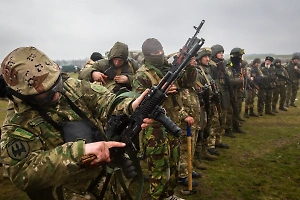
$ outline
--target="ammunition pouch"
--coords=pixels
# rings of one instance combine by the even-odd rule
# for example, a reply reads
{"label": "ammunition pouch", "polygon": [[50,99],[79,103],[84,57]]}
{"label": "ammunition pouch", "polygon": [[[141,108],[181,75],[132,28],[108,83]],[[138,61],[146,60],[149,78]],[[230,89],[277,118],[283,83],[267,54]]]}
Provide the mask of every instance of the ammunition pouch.
{"label": "ammunition pouch", "polygon": [[61,131],[61,133],[65,142],[72,142],[82,139],[80,140],[85,140],[86,143],[90,143],[104,140],[102,135],[101,134],[101,133],[97,127],[92,127],[84,121],[71,121],[67,122],[63,122],[59,124],[62,126]]}

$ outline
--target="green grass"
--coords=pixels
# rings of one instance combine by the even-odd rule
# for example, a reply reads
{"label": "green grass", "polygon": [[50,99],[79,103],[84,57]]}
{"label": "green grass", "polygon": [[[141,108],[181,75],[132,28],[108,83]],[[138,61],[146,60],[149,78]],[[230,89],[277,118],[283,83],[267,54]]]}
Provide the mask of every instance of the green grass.
{"label": "green grass", "polygon": [[[290,107],[287,112],[281,111],[275,116],[251,117],[244,122],[242,128],[248,134],[237,134],[237,138],[233,138],[223,137],[223,142],[230,145],[230,149],[226,150],[220,150],[221,155],[217,161],[207,161],[204,163],[208,165],[208,170],[201,171],[202,178],[197,180],[200,184],[196,189],[197,193],[191,196],[183,196],[177,191],[178,195],[189,200],[206,200],[208,199],[219,200],[295,200],[300,199],[300,127],[299,122],[300,106],[300,102],[296,100],[297,108]],[[3,179],[0,175],[0,199],[26,199],[25,194],[14,187],[8,179]],[[0,122],[2,123],[5,113],[6,101],[0,101]],[[143,199],[149,199],[149,184],[145,182]],[[178,191],[186,188],[178,185]],[[133,182],[132,188],[136,188],[134,184]]]}

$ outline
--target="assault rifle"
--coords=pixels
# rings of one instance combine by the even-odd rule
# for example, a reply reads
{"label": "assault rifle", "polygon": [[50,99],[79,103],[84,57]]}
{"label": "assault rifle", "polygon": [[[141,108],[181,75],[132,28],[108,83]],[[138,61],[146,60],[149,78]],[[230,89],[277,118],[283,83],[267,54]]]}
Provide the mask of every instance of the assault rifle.
{"label": "assault rifle", "polygon": [[[197,36],[199,33],[202,27],[205,22],[205,20],[202,20],[198,27],[195,26],[193,27],[196,31],[193,37],[189,38],[186,43],[183,47],[179,52],[179,55],[175,55],[174,58],[174,62],[173,60],[171,70],[172,72],[178,68],[181,63],[182,63],[186,53],[189,52],[194,45],[199,44],[199,38],[197,38]],[[204,41],[201,37],[201,41],[202,39],[204,44]],[[202,43],[201,47],[203,45]]]}
{"label": "assault rifle", "polygon": [[[141,199],[141,196],[143,184],[143,179],[140,165],[136,157],[139,145],[138,142],[138,138],[144,118],[151,118],[161,123],[169,132],[178,137],[180,136],[181,130],[172,120],[165,115],[165,111],[162,106],[167,97],[167,89],[181,76],[192,57],[194,57],[205,41],[203,38],[200,39],[196,37],[205,21],[203,19],[198,27],[193,27],[197,30],[193,37],[189,39],[180,51],[176,60],[172,65],[171,69],[167,73],[162,79],[160,83],[156,86],[152,86],[148,93],[133,113],[129,119],[123,115],[112,117],[111,116],[108,122],[108,131],[110,135],[109,141],[110,140],[126,143],[126,147],[122,148],[114,148],[110,149],[110,152],[112,160],[108,165],[114,165],[121,168],[123,163],[118,160],[124,153],[128,154],[130,158],[139,172],[139,194],[136,195],[136,199]],[[93,185],[89,187],[91,192],[95,186],[96,188],[96,184],[101,178],[102,174],[100,173],[98,177],[93,181]],[[106,188],[104,186],[99,197],[94,193],[97,199],[103,198]],[[123,188],[129,199],[133,199],[129,195],[123,186]],[[110,180],[106,177],[106,182]],[[107,187],[108,183],[104,185]],[[119,175],[118,177],[120,181]]]}

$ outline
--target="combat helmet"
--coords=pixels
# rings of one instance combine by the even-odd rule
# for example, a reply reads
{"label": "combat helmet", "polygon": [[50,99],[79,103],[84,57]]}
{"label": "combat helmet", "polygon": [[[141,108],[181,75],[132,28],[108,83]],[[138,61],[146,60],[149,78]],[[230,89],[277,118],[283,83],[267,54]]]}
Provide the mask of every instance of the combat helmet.
{"label": "combat helmet", "polygon": [[216,57],[218,53],[223,52],[224,54],[224,49],[222,45],[216,44],[217,45],[213,45],[211,48],[212,52],[211,56],[214,57]]}
{"label": "combat helmet", "polygon": [[1,65],[1,70],[3,77],[5,81],[8,86],[8,90],[15,96],[19,97],[31,97],[45,92],[53,88],[59,82],[61,83],[60,86],[62,87],[61,77],[60,74],[60,70],[57,64],[50,59],[41,51],[34,47],[21,47],[16,49],[7,55],[3,61]]}
{"label": "combat helmet", "polygon": [[211,56],[212,52],[211,48],[207,47],[203,47],[205,48],[201,48],[197,53],[196,60],[199,60],[203,57],[209,55],[207,56]]}
{"label": "combat helmet", "polygon": [[244,53],[245,55],[244,49],[238,48],[240,47],[236,47],[232,49],[230,53],[230,57],[239,57],[243,55]]}
{"label": "combat helmet", "polygon": [[300,60],[300,56],[296,53],[295,52],[292,56],[292,60],[296,59]]}

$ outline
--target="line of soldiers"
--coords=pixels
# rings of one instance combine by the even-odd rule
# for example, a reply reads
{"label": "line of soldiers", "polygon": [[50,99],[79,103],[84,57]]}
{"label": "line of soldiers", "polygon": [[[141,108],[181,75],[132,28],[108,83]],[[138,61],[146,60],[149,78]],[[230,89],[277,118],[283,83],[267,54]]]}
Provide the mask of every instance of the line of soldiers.
{"label": "line of soldiers", "polygon": [[[295,106],[295,100],[299,76],[298,62],[300,57],[295,54],[289,64],[285,68],[281,63],[281,59],[274,59],[270,56],[266,57],[265,62],[261,63],[260,59],[256,58],[249,64],[241,58],[245,51],[239,47],[231,49],[229,61],[224,60],[224,49],[222,45],[217,44],[209,48],[201,48],[196,57],[192,59],[182,79],[177,82],[176,88],[177,94],[170,95],[171,99],[164,104],[168,116],[182,128],[185,134],[189,125],[192,130],[192,154],[194,166],[199,169],[207,169],[201,160],[216,160],[220,153],[217,148],[229,149],[229,145],[222,143],[222,135],[235,138],[234,133],[246,133],[241,128],[241,123],[245,120],[240,117],[242,105],[245,99],[245,118],[262,116],[263,112],[270,115],[277,113],[276,106],[280,94],[279,110],[287,110],[284,105]],[[162,76],[171,68],[163,56],[157,57],[143,49],[144,61],[132,64],[134,59],[128,57],[128,48],[124,43],[123,46],[126,50],[120,48],[122,43],[118,42],[112,48],[108,55],[108,60],[101,60],[88,69],[83,68],[79,74],[79,79],[88,79],[92,81],[100,81],[114,92],[118,91],[120,83],[130,90],[141,91],[158,83]],[[146,143],[154,139],[152,135],[158,135],[158,131],[154,129],[140,135],[141,147],[148,159],[148,169],[150,177],[150,193],[154,199],[161,194],[156,190],[163,190],[159,187],[167,185],[167,180],[156,182],[154,177],[161,177],[158,172],[169,165],[155,165],[151,154],[155,154],[157,146],[163,146],[159,144],[150,148]],[[180,142],[180,168],[178,178],[180,184],[188,186],[187,160],[187,151],[186,134],[181,135]],[[118,57],[125,61],[122,70],[112,63]],[[258,95],[258,115],[254,110],[254,99]],[[153,38],[148,41],[156,41],[157,51],[163,51],[161,44]],[[125,82],[118,81],[115,77],[124,75],[128,77]],[[174,141],[171,137],[168,148],[174,150]],[[193,178],[201,177],[200,173],[192,171]],[[286,87],[292,89],[286,100]],[[117,67],[113,74],[106,73],[114,67]],[[98,79],[95,75],[98,71],[102,74]],[[197,182],[193,180],[193,186],[198,186]],[[131,86],[125,86],[124,83],[131,83]],[[155,138],[157,142],[161,138]],[[159,149],[160,155],[163,150]],[[151,67],[147,66],[149,62]],[[115,53],[119,50],[119,54]]]}
{"label": "line of soldiers", "polygon": [[[224,59],[224,49],[222,45],[217,44],[210,47],[201,48],[195,57],[191,60],[182,76],[168,90],[168,96],[163,105],[167,116],[184,131],[179,138],[170,133],[160,122],[154,122],[140,133],[140,156],[142,160],[147,162],[150,187],[150,195],[152,199],[183,199],[175,195],[175,189],[179,183],[188,187],[187,154],[191,153],[194,166],[200,170],[208,168],[203,164],[202,160],[215,161],[220,155],[219,149],[229,149],[229,145],[222,142],[222,135],[235,139],[234,133],[244,134],[241,125],[244,120],[240,116],[244,99],[246,99],[244,117],[264,115],[263,111],[267,114],[274,115],[279,95],[280,95],[279,110],[288,110],[283,106],[295,106],[295,99],[298,88],[300,71],[298,62],[299,56],[293,55],[292,61],[284,68],[279,59],[274,59],[268,56],[260,66],[260,59],[255,59],[248,65],[242,58],[244,50],[238,47],[231,49],[229,61]],[[166,58],[162,45],[156,38],[148,38],[142,45],[143,60],[139,62],[129,56],[128,46],[121,42],[116,42],[110,50],[106,60],[100,53],[94,52],[89,60],[79,73],[78,78],[87,80],[104,86],[113,93],[119,94],[127,90],[142,93],[146,89],[158,84],[162,78],[173,67]],[[187,131],[190,127],[192,131],[192,147],[187,146]],[[254,111],[254,99],[258,95],[258,115]],[[200,172],[192,171],[192,179],[201,178]],[[90,94],[99,89],[95,84],[91,84]],[[193,180],[191,186],[198,186],[197,181]],[[286,87],[290,88],[288,93],[285,98]],[[29,51],[36,51],[33,47]],[[60,74],[57,69],[55,75]],[[11,158],[17,157],[9,154]],[[27,145],[26,141],[20,142]]]}

